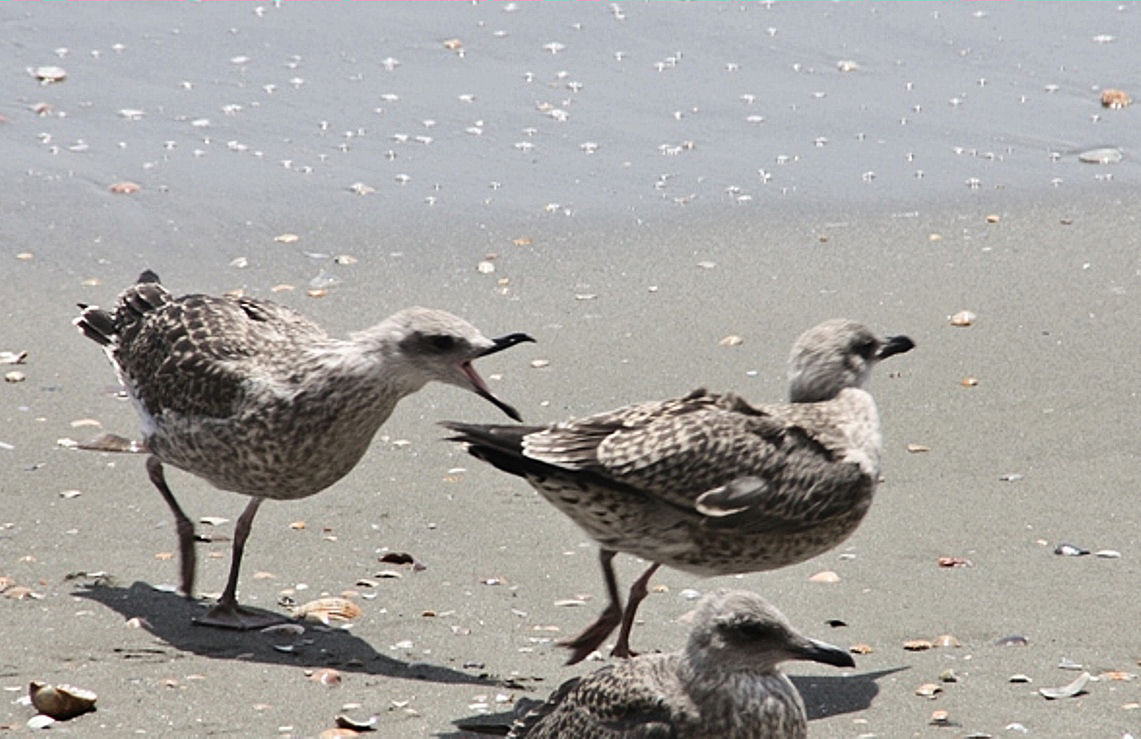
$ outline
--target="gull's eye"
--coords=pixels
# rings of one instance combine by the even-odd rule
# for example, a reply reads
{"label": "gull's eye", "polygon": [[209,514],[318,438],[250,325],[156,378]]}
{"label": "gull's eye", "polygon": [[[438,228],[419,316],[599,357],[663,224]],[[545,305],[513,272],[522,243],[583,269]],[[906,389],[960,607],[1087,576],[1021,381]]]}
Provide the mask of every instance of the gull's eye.
{"label": "gull's eye", "polygon": [[427,337],[427,341],[431,347],[439,351],[449,351],[455,348],[456,344],[456,340],[454,336],[446,334],[440,334]]}
{"label": "gull's eye", "polygon": [[862,339],[853,346],[855,352],[865,359],[871,359],[875,354],[878,349],[878,342],[873,339]]}
{"label": "gull's eye", "polygon": [[772,624],[753,621],[742,621],[724,625],[729,635],[738,639],[752,641],[770,639],[776,638],[778,629]]}

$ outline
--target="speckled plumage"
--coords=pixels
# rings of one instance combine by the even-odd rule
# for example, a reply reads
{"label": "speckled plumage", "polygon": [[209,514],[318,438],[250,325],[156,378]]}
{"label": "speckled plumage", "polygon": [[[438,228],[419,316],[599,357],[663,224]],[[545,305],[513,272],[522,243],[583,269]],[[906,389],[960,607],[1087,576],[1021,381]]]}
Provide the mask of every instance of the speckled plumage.
{"label": "speckled plumage", "polygon": [[801,739],[807,736],[807,720],[803,701],[790,680],[777,669],[781,661],[804,658],[839,666],[855,666],[851,656],[836,647],[811,640],[798,633],[779,612],[758,595],[741,590],[707,595],[694,611],[694,624],[685,649],[675,653],[645,655],[610,665],[588,675],[563,683],[548,700],[516,721],[508,736],[516,739]]}
{"label": "speckled plumage", "polygon": [[[252,496],[248,520],[263,499],[292,499],[313,495],[337,481],[354,467],[399,400],[432,380],[448,382],[480,394],[517,419],[516,412],[493,395],[471,366],[472,359],[530,339],[521,333],[490,340],[465,321],[440,310],[408,308],[347,339],[335,339],[296,311],[269,301],[243,297],[192,295],[174,298],[149,270],[120,295],[114,313],[85,306],[75,325],[103,347],[142,420],[143,446],[152,455],[147,468],[183,529],[190,525],[167,490],[161,464],[170,464],[207,480],[218,488]],[[183,587],[189,596],[193,583],[193,547],[183,543]],[[237,531],[230,580],[236,581],[241,539]]]}
{"label": "speckled plumage", "polygon": [[[574,662],[586,656],[613,628],[614,613],[624,614],[613,588],[612,553],[633,553],[648,560],[703,575],[721,575],[772,569],[804,561],[837,545],[854,531],[869,508],[880,471],[881,441],[878,415],[872,397],[862,388],[875,361],[913,347],[907,337],[880,338],[859,323],[833,319],[809,330],[798,339],[790,357],[790,402],[755,407],[734,394],[715,394],[699,389],[682,398],[642,403],[545,427],[499,426],[447,423],[474,456],[524,479],[602,545],[602,563],[612,601],[603,619],[572,643]],[[645,582],[640,580],[626,613],[616,653],[625,653],[628,628]]]}

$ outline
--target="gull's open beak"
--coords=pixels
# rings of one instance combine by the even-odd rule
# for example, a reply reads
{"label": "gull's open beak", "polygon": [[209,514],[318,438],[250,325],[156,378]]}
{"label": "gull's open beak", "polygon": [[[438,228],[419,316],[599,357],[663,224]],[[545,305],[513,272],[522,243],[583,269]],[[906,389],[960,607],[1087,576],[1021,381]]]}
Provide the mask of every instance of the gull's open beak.
{"label": "gull's open beak", "polygon": [[[520,414],[511,406],[496,397],[471,364],[471,359],[461,363],[460,368],[470,383],[473,391],[493,404],[518,423],[522,421]],[[524,333],[513,333],[492,340],[492,346],[479,352],[475,358],[486,356],[503,350],[524,342],[535,342],[532,337]]]}

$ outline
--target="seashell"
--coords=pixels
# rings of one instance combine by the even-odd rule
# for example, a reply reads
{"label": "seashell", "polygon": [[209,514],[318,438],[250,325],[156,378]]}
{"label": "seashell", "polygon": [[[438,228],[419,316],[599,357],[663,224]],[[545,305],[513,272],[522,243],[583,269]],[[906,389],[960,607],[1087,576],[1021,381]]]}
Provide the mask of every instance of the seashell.
{"label": "seashell", "polygon": [[373,715],[367,719],[361,720],[354,719],[342,714],[338,714],[334,720],[339,728],[348,729],[359,732],[370,731],[376,730],[377,716]]}
{"label": "seashell", "polygon": [[731,334],[724,337],[717,343],[721,346],[728,347],[739,346],[745,341],[740,335]]}
{"label": "seashell", "polygon": [[908,443],[906,446],[906,450],[910,453],[921,453],[930,451],[930,447],[926,445],[914,443]]}
{"label": "seashell", "polygon": [[1061,556],[1082,556],[1087,555],[1091,552],[1089,550],[1078,546],[1063,542],[1057,545],[1054,550],[1054,553]]}
{"label": "seashell", "polygon": [[938,676],[940,681],[946,683],[956,683],[960,681],[960,677],[952,668],[948,668],[941,671]]}
{"label": "seashell", "polygon": [[1038,692],[1044,697],[1050,700],[1054,700],[1069,697],[1073,697],[1081,693],[1085,692],[1085,687],[1091,678],[1090,672],[1083,672],[1080,676],[1070,683],[1064,686],[1055,688],[1041,687]]}
{"label": "seashell", "polygon": [[309,672],[307,670],[308,680],[328,686],[336,686],[340,684],[342,679],[339,671],[331,668],[322,668]]}
{"label": "seashell", "polygon": [[29,688],[29,694],[32,704],[39,712],[57,720],[66,720],[90,711],[94,710],[97,697],[94,692],[66,684],[55,686],[39,681],[31,681]]}
{"label": "seashell", "polygon": [[1113,88],[1106,88],[1101,93],[1100,98],[1100,102],[1103,107],[1114,109],[1120,109],[1128,106],[1131,102],[1130,96],[1122,90]]}
{"label": "seashell", "polygon": [[964,387],[972,387],[976,386],[980,383],[976,378],[971,376],[968,376],[961,379],[960,384]]}
{"label": "seashell", "polygon": [[1105,147],[1084,151],[1078,154],[1078,160],[1084,163],[1099,164],[1112,164],[1121,162],[1123,158],[1123,154],[1120,149],[1112,147]]}
{"label": "seashell", "polygon": [[8,351],[0,351],[0,364],[22,364],[28,355],[27,351],[14,352]]}
{"label": "seashell", "polygon": [[1094,555],[1099,558],[1114,559],[1120,558],[1122,556],[1120,552],[1116,550],[1106,549],[1095,551]]}
{"label": "seashell", "polygon": [[952,326],[961,327],[966,327],[972,325],[978,315],[968,310],[963,310],[956,313],[950,317],[949,321]]}
{"label": "seashell", "polygon": [[826,570],[817,573],[809,577],[809,582],[820,583],[836,583],[840,581],[840,577],[835,571]]}
{"label": "seashell", "polygon": [[1025,636],[1015,634],[1000,638],[995,643],[996,646],[1027,646],[1029,642]]}
{"label": "seashell", "polygon": [[357,618],[362,615],[362,610],[353,602],[344,598],[336,597],[314,599],[291,610],[293,617],[328,625],[332,622],[346,622]]}
{"label": "seashell", "polygon": [[985,221],[989,224],[997,223],[1001,220],[1001,216],[997,214],[989,214],[985,217]]}
{"label": "seashell", "polygon": [[930,724],[940,726],[948,725],[950,723],[950,719],[948,711],[939,709],[932,712],[930,719]]}
{"label": "seashell", "polygon": [[140,186],[136,183],[128,181],[124,181],[115,183],[109,186],[110,192],[114,194],[132,194],[137,192],[140,190]]}
{"label": "seashell", "polygon": [[23,382],[26,378],[25,373],[16,370],[7,372],[4,376],[5,382],[12,383],[16,383]]}
{"label": "seashell", "polygon": [[28,72],[42,83],[47,84],[61,81],[65,79],[67,75],[66,69],[56,66],[41,66],[33,68],[28,68]]}
{"label": "seashell", "polygon": [[944,634],[937,636],[933,641],[935,647],[961,647],[961,643],[957,638],[950,634]]}
{"label": "seashell", "polygon": [[342,727],[324,729],[318,736],[318,739],[340,739],[344,737],[354,737],[359,735],[359,732],[354,730]]}
{"label": "seashell", "polygon": [[942,687],[934,683],[924,683],[917,687],[914,694],[930,699],[934,699],[937,695],[939,693],[943,692]]}
{"label": "seashell", "polygon": [[51,717],[44,714],[38,714],[30,718],[26,723],[26,727],[33,729],[42,729],[50,727],[56,720]]}
{"label": "seashell", "polygon": [[931,641],[923,639],[906,640],[902,645],[905,650],[912,651],[922,651],[931,649],[934,645]]}
{"label": "seashell", "polygon": [[973,566],[973,563],[969,560],[961,557],[947,556],[942,556],[937,559],[937,565],[942,568],[969,567]]}
{"label": "seashell", "polygon": [[1028,683],[1032,682],[1032,678],[1030,676],[1020,673],[1012,675],[1008,678],[1008,682],[1013,683]]}
{"label": "seashell", "polygon": [[869,654],[874,651],[872,646],[864,643],[860,643],[852,645],[848,648],[849,652],[862,655]]}

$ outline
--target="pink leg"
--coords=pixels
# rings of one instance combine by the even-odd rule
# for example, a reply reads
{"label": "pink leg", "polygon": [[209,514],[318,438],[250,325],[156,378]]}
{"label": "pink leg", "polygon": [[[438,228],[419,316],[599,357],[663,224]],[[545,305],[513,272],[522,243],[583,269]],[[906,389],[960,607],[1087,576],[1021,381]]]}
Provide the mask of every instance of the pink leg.
{"label": "pink leg", "polygon": [[629,647],[629,637],[633,624],[637,608],[648,593],[647,586],[652,576],[660,566],[660,563],[654,563],[634,582],[631,587],[623,617],[620,631],[614,648],[611,652],[611,656],[626,658],[637,656]]}
{"label": "pink leg", "polygon": [[621,622],[623,612],[612,561],[617,552],[606,549],[600,549],[600,561],[610,601],[607,607],[593,624],[577,636],[560,642],[559,645],[571,649],[572,653],[566,664],[570,665],[580,662],[599,647],[606,638]]}

